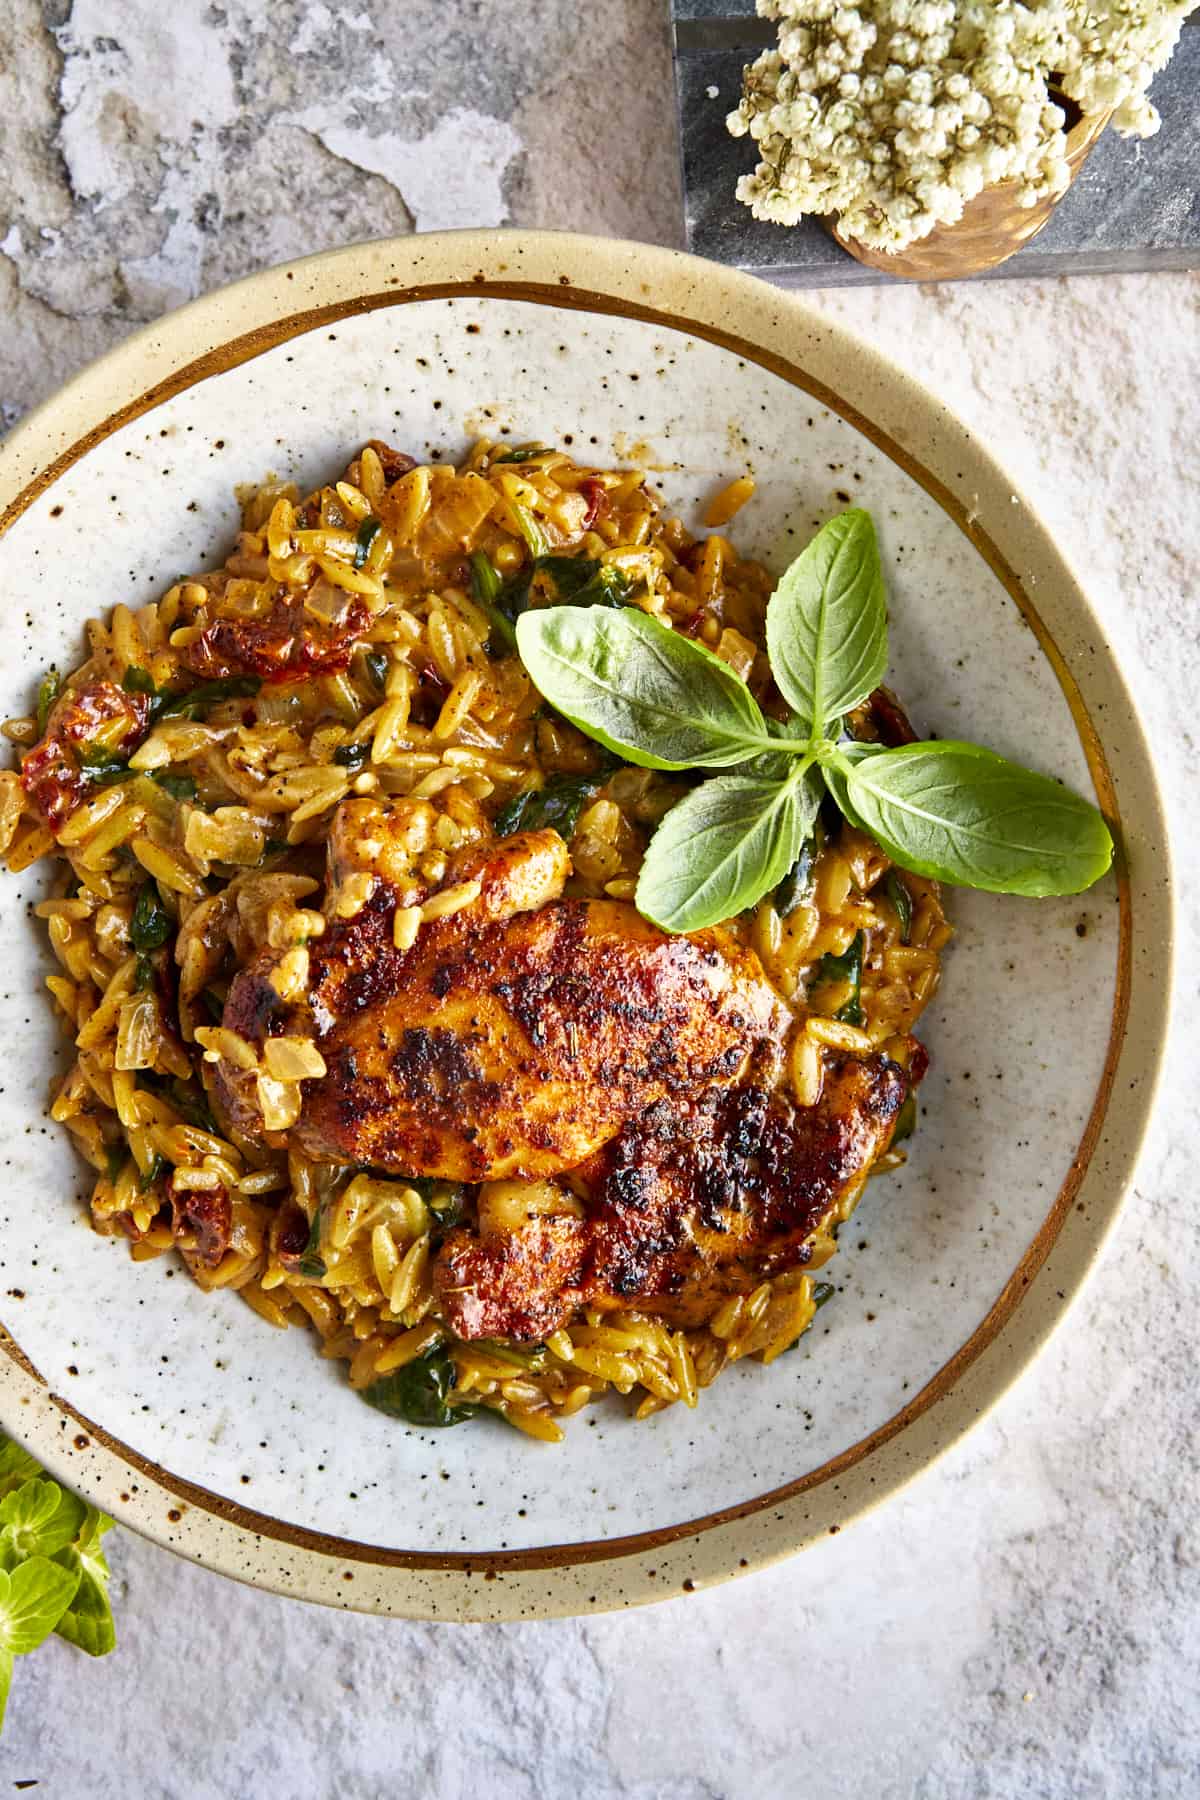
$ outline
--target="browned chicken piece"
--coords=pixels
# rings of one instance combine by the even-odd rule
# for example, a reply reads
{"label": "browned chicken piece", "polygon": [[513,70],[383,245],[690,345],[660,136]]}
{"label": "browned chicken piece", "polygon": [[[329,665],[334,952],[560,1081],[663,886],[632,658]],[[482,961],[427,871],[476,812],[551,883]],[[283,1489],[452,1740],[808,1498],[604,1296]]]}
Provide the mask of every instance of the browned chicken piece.
{"label": "browned chicken piece", "polygon": [[[233,982],[224,1024],[257,1044],[266,1034],[312,1032],[326,1063],[326,1077],[308,1082],[295,1138],[313,1156],[406,1174],[477,1182],[511,1175],[540,1176],[573,1169],[660,1099],[681,1103],[706,1088],[738,1080],[754,1047],[782,1036],[787,1017],[755,957],[720,930],[673,937],[652,926],[625,902],[557,899],[570,864],[560,838],[545,830],[466,851],[447,880],[479,882],[479,895],[461,911],[424,924],[411,950],[394,947],[395,891],[382,880],[356,917],[335,923],[310,947],[311,975],[306,1017],[280,1004],[269,979],[279,953],[268,952]],[[222,1102],[241,1131],[255,1136],[253,1081],[218,1064]]]}
{"label": "browned chicken piece", "polygon": [[813,1107],[797,1109],[755,1085],[710,1088],[690,1097],[662,1100],[629,1122],[585,1170],[591,1193],[585,1208],[550,1216],[536,1212],[515,1228],[477,1235],[464,1229],[450,1233],[434,1264],[434,1280],[442,1308],[454,1332],[465,1339],[489,1337],[541,1339],[556,1329],[581,1305],[610,1309],[635,1306],[678,1326],[701,1325],[727,1295],[746,1293],[773,1274],[804,1265],[812,1232],[859,1187],[890,1140],[910,1082],[899,1065],[879,1053],[866,1059],[831,1057],[821,1100]]}

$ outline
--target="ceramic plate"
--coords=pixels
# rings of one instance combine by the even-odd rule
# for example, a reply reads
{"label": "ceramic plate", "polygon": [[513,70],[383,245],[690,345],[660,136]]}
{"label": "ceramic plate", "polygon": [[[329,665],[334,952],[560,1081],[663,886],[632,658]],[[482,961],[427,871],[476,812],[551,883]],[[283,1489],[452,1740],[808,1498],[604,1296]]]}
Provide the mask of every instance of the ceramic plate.
{"label": "ceramic plate", "polygon": [[314,486],[373,434],[420,456],[454,457],[480,431],[564,444],[602,464],[636,460],[687,519],[731,476],[749,468],[758,490],[733,527],[738,542],[780,569],[822,519],[852,500],[875,513],[890,579],[894,683],[925,733],[972,737],[1094,793],[1122,846],[1113,876],[1081,898],[1035,903],[959,892],[943,987],[922,1028],[933,1058],[910,1162],[871,1184],[832,1270],[840,1291],[797,1350],[772,1367],[738,1364],[700,1402],[635,1425],[617,1405],[591,1408],[556,1450],[495,1427],[415,1433],[362,1405],[304,1332],[275,1332],[232,1296],[203,1295],[168,1257],[139,1265],[85,1223],[85,1174],[44,1111],[61,1041],[41,984],[48,957],[28,909],[43,877],[0,880],[4,943],[0,1314],[11,1336],[0,1359],[0,1415],[49,1467],[130,1526],[215,1568],[258,1584],[331,1603],[421,1617],[511,1617],[619,1606],[693,1588],[792,1552],[895,1490],[963,1432],[1032,1358],[1069,1303],[1114,1219],[1147,1118],[1165,1023],[1171,915],[1162,818],[1147,746],[1096,618],[1024,499],[942,406],[864,346],[777,290],[661,249],[561,236],[486,233],[423,237],[351,248],[262,274],[171,315],[87,371],[15,433],[0,454],[0,573],[8,622],[0,710],[24,712],[47,664],[78,661],[84,618],[119,601],[142,605],[184,570],[221,559],[237,523],[233,487],[271,471]]}

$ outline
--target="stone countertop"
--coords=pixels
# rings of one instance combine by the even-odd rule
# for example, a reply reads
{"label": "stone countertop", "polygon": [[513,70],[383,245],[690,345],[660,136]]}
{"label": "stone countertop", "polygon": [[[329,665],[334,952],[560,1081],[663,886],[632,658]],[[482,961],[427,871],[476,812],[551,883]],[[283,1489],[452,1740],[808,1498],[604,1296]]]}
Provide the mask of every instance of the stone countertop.
{"label": "stone countertop", "polygon": [[[119,1653],[95,1666],[56,1640],[17,1668],[2,1756],[5,1779],[57,1797],[343,1795],[680,1800],[873,1797],[1190,1796],[1200,1791],[1200,1534],[1196,1521],[1194,1298],[1200,1266],[1193,1174],[1200,1150],[1192,1073],[1200,1056],[1197,850],[1185,811],[1200,683],[1199,276],[1158,275],[810,294],[810,298],[925,378],[1006,461],[1082,572],[1150,720],[1173,818],[1182,916],[1174,1052],[1140,1176],[1108,1253],[1065,1329],[985,1423],[889,1507],[783,1567],[632,1615],[498,1628],[412,1625],[330,1613],[235,1586],[123,1533],[111,1541]],[[93,355],[192,294],[286,256],[383,232],[508,221],[677,241],[679,204],[666,16],[646,0],[461,3],[198,0],[0,0],[9,93],[0,109],[0,406],[9,425]]]}

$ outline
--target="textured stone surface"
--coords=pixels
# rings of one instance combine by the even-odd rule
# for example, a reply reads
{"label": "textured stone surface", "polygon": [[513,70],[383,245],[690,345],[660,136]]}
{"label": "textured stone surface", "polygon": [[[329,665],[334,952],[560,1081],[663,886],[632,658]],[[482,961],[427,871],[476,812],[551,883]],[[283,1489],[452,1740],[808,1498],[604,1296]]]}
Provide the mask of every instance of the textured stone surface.
{"label": "textured stone surface", "polygon": [[[57,1797],[343,1795],[664,1800],[905,1800],[1190,1796],[1200,1790],[1200,1538],[1196,1523],[1195,1295],[1200,1268],[1194,1183],[1200,865],[1187,815],[1197,743],[1200,457],[1194,403],[1200,371],[1200,277],[1162,276],[813,295],[813,300],[896,356],[955,406],[1008,463],[1081,568],[1150,718],[1175,821],[1182,918],[1175,1051],[1134,1196],[1086,1296],[1047,1354],[969,1440],[885,1511],[784,1567],[628,1617],[491,1629],[416,1626],[329,1614],[233,1586],[126,1535],[114,1545],[120,1651],[96,1666],[56,1641],[17,1669],[3,1756],[4,1778]],[[0,43],[16,45],[0,120],[0,261],[6,329],[0,341],[0,397],[11,420],[107,343],[192,292],[293,252],[408,225],[433,204],[479,224],[512,220],[673,238],[678,208],[665,24],[633,0],[595,0],[586,19],[566,0],[478,8],[464,4],[273,5],[269,38],[259,8],[67,4],[0,1]],[[456,131],[476,145],[467,179],[427,179]]]}

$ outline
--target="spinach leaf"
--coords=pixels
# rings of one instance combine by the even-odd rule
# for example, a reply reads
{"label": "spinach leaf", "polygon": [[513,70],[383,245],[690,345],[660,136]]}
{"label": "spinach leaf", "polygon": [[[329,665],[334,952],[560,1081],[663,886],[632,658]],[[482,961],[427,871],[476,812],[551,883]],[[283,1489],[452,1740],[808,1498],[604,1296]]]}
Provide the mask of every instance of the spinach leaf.
{"label": "spinach leaf", "polygon": [[545,698],[583,731],[629,761],[649,768],[730,767],[773,747],[766,722],[747,686],[729,667],[706,650],[640,611],[561,606],[524,613],[517,623],[518,646],[527,671]]}
{"label": "spinach leaf", "polygon": [[913,910],[913,901],[909,889],[900,879],[896,871],[889,870],[884,882],[884,890],[886,897],[897,914],[900,926],[901,943],[906,944],[910,941]]}
{"label": "spinach leaf", "polygon": [[504,837],[520,831],[553,828],[569,844],[574,834],[580,813],[606,779],[607,775],[575,776],[553,776],[539,789],[527,789],[512,798],[496,817],[493,827],[497,836]]}
{"label": "spinach leaf", "polygon": [[213,707],[231,698],[252,697],[258,693],[262,685],[261,679],[254,676],[229,676],[199,683],[185,693],[170,695],[162,706],[160,716],[175,715],[197,720]]}
{"label": "spinach leaf", "polygon": [[129,665],[122,678],[122,687],[127,693],[143,695],[149,699],[146,716],[147,723],[152,725],[161,714],[171,696],[169,690],[159,690],[149,672],[136,665]]}
{"label": "spinach leaf", "polygon": [[836,1013],[837,1020],[860,1027],[865,1019],[861,1003],[861,986],[864,946],[864,933],[860,930],[845,951],[839,955],[827,952],[821,959],[816,972],[814,985],[848,981],[852,984],[850,997]]}
{"label": "spinach leaf", "polygon": [[614,608],[626,603],[632,591],[632,583],[620,567],[582,556],[549,555],[536,559],[532,572],[546,577],[552,583],[558,602],[581,606],[599,605]]}
{"label": "spinach leaf", "polygon": [[813,871],[816,847],[816,838],[815,834],[804,842],[794,863],[776,889],[774,897],[774,908],[781,918],[786,918],[801,904],[810,899],[813,891]]}
{"label": "spinach leaf", "polygon": [[814,1307],[818,1310],[828,1302],[836,1292],[836,1288],[832,1283],[823,1281],[814,1284],[813,1291]]}
{"label": "spinach leaf", "polygon": [[520,532],[531,554],[535,558],[545,556],[549,551],[549,544],[542,527],[528,508],[519,502],[511,501],[509,503]]}
{"label": "spinach leaf", "polygon": [[156,1185],[167,1171],[169,1165],[164,1157],[156,1151],[147,1170],[139,1176],[138,1187],[140,1192],[144,1193]]}
{"label": "spinach leaf", "polygon": [[172,934],[175,922],[160,901],[157,888],[153,881],[147,881],[139,891],[131,919],[130,938],[135,950],[145,953],[161,948]]}
{"label": "spinach leaf", "polygon": [[109,785],[114,782],[133,778],[134,772],[129,769],[127,759],[116,755],[111,748],[103,744],[81,743],[76,746],[76,754],[81,768],[90,782],[96,785]]}
{"label": "spinach leaf", "polygon": [[526,462],[539,455],[546,453],[550,447],[536,444],[525,444],[489,454],[489,466],[495,466],[505,464],[520,464]]}
{"label": "spinach leaf", "polygon": [[36,706],[36,712],[39,737],[45,733],[49,715],[62,689],[62,678],[56,666],[52,666],[44,677],[38,688]]}
{"label": "spinach leaf", "polygon": [[489,640],[489,650],[496,655],[498,648],[497,639],[505,651],[515,651],[517,641],[512,619],[499,602],[503,587],[500,575],[484,552],[476,552],[470,556],[472,596],[487,616],[492,628]]}
{"label": "spinach leaf", "polygon": [[361,771],[369,759],[371,751],[371,740],[358,740],[340,746],[334,751],[332,760],[334,764],[354,772]]}
{"label": "spinach leaf", "polygon": [[459,1223],[465,1212],[467,1189],[464,1183],[418,1179],[412,1183],[422,1195],[430,1213],[440,1227],[447,1229]]}
{"label": "spinach leaf", "polygon": [[723,776],[704,783],[668,812],[650,844],[639,878],[636,896],[639,911],[668,931],[693,931],[719,922],[756,903],[795,863],[799,848],[810,830],[819,800],[819,783],[798,764],[797,772],[782,783],[739,776]]}
{"label": "spinach leaf", "polygon": [[897,1115],[891,1141],[892,1147],[910,1137],[915,1129],[917,1118],[917,1102],[915,1088],[910,1090]]}
{"label": "spinach leaf", "polygon": [[151,778],[177,801],[193,801],[197,795],[197,785],[193,777],[187,774],[175,774],[168,769],[152,771]]}
{"label": "spinach leaf", "polygon": [[369,675],[374,685],[381,693],[385,690],[389,667],[388,658],[384,652],[376,650],[368,650],[365,654],[363,660]]}
{"label": "spinach leaf", "polygon": [[1111,865],[1113,842],[1099,811],[1055,781],[1014,764],[988,750],[967,743],[940,741],[906,745],[857,763],[846,781],[846,794],[855,816],[897,864],[927,877],[986,890],[1038,897],[1079,892],[1100,878]]}
{"label": "spinach leaf", "polygon": [[381,528],[381,522],[376,516],[369,516],[361,522],[356,532],[353,566],[356,570],[361,570],[365,565],[373,543]]}
{"label": "spinach leaf", "polygon": [[456,1425],[472,1417],[478,1409],[475,1405],[448,1405],[446,1397],[455,1385],[456,1373],[453,1362],[443,1347],[437,1346],[420,1357],[372,1383],[360,1392],[369,1405],[391,1416],[420,1427],[442,1427]]}
{"label": "spinach leaf", "polygon": [[321,1229],[321,1207],[319,1204],[311,1221],[309,1236],[304,1250],[298,1260],[297,1267],[299,1273],[308,1278],[316,1280],[323,1279],[327,1271],[326,1263],[320,1253]]}
{"label": "spinach leaf", "polygon": [[853,508],[829,521],[788,569],[769,601],[766,622],[768,655],[777,684],[787,700],[817,737],[880,684],[887,662],[887,612],[877,540],[870,514]]}

